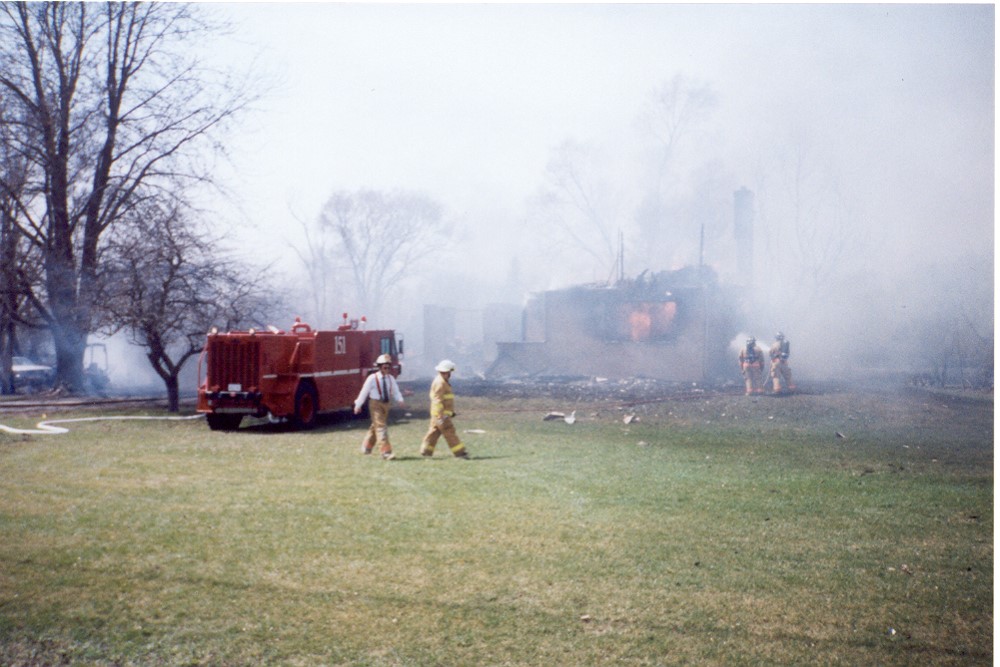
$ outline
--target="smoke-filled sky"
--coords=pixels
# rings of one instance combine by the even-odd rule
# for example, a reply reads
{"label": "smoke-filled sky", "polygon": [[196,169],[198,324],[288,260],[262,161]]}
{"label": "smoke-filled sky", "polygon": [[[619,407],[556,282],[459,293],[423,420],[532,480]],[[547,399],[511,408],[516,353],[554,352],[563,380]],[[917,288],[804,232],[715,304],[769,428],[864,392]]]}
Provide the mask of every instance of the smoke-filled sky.
{"label": "smoke-filled sky", "polygon": [[[687,147],[712,167],[717,197],[731,207],[732,192],[743,185],[757,192],[762,226],[770,219],[772,243],[790,206],[776,202],[794,179],[791,156],[805,156],[805,168],[835,189],[836,210],[851,212],[843,228],[863,239],[881,267],[953,260],[994,247],[994,113],[995,13],[993,5],[863,4],[416,4],[238,3],[212,6],[212,11],[233,22],[234,33],[210,46],[224,63],[247,66],[268,83],[269,93],[231,147],[240,179],[232,184],[246,216],[273,249],[298,236],[296,217],[313,220],[334,189],[420,190],[441,202],[457,225],[454,270],[468,259],[470,269],[491,279],[504,276],[507,255],[544,243],[525,222],[527,202],[541,188],[554,149],[569,139],[611,156],[605,168],[618,184],[637,182],[643,139],[639,120],[653,90],[678,75],[713,88],[719,105]],[[593,280],[597,274],[574,270],[540,272],[534,289]],[[694,160],[678,167],[694,171],[708,168]],[[536,246],[529,267],[544,264]]]}

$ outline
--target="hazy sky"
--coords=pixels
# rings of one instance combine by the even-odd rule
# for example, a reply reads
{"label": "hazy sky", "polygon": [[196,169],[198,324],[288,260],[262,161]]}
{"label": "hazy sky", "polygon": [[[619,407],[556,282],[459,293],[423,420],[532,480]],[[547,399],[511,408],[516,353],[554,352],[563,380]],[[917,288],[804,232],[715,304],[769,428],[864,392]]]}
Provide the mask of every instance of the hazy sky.
{"label": "hazy sky", "polygon": [[[211,6],[234,23],[235,33],[211,46],[221,59],[247,65],[276,85],[232,148],[243,181],[234,185],[250,218],[278,245],[295,229],[291,211],[312,220],[332,190],[366,188],[422,190],[440,201],[474,234],[513,224],[522,216],[525,199],[539,187],[553,147],[567,139],[611,144],[634,129],[636,119],[652,89],[678,74],[712,85],[721,102],[713,123],[716,145],[726,146],[726,169],[733,174],[732,188],[753,184],[771,146],[797,136],[817,148],[851,186],[872,223],[885,229],[894,249],[917,261],[974,250],[993,243],[994,129],[994,5],[587,4],[583,5],[236,3]],[[470,242],[467,256],[483,257]]]}

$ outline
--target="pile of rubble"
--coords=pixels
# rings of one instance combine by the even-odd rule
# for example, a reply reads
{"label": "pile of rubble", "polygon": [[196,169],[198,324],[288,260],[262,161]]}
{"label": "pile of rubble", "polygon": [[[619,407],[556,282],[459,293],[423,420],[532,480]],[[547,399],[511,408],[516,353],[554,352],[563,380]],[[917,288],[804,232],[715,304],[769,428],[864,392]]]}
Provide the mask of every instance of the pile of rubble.
{"label": "pile of rubble", "polygon": [[667,397],[672,399],[699,398],[728,391],[728,387],[712,387],[691,383],[679,383],[647,378],[634,378],[619,380],[611,380],[602,378],[546,376],[527,379],[492,381],[481,379],[455,379],[455,390],[465,396],[485,396],[497,398],[551,398],[570,401],[613,401],[620,404],[637,403],[660,400]]}

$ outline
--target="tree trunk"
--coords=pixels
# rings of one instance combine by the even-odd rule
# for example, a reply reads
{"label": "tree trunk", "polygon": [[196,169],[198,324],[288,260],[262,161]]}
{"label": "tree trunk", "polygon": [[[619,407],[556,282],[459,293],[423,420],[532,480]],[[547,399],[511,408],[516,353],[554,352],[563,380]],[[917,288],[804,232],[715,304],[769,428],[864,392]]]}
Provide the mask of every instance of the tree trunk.
{"label": "tree trunk", "polygon": [[15,336],[15,317],[18,302],[15,270],[17,241],[8,211],[4,209],[0,214],[0,266],[0,395],[13,394],[15,389],[13,381],[12,364]]}
{"label": "tree trunk", "polygon": [[175,413],[179,412],[179,379],[177,373],[174,373],[165,379],[168,396],[168,412]]}
{"label": "tree trunk", "polygon": [[88,333],[85,324],[87,318],[81,316],[81,306],[76,291],[76,276],[71,258],[67,261],[51,253],[46,262],[46,284],[52,317],[51,330],[56,356],[56,385],[74,394],[84,393],[86,389],[83,370],[83,359]]}
{"label": "tree trunk", "polygon": [[12,363],[14,339],[14,324],[12,318],[8,317],[5,312],[0,312],[0,395],[9,395],[14,394],[15,390],[13,380]]}
{"label": "tree trunk", "polygon": [[56,356],[56,385],[74,394],[86,393],[85,380],[83,370],[83,359],[86,343],[87,333],[79,331],[74,327],[68,325],[67,321],[61,321],[52,328],[52,333]]}

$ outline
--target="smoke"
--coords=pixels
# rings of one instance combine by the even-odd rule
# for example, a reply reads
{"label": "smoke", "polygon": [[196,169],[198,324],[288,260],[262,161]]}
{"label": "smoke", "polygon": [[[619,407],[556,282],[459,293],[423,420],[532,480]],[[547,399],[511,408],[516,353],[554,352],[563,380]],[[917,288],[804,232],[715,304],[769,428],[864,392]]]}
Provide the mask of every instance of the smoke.
{"label": "smoke", "polygon": [[[781,329],[793,343],[792,363],[801,378],[976,365],[991,350],[993,325],[995,9],[992,5],[355,5],[308,3],[280,7],[266,4],[216,9],[233,17],[237,37],[218,57],[246,63],[248,49],[283,76],[283,89],[263,109],[251,147],[237,141],[230,151],[246,177],[244,204],[265,236],[258,245],[279,249],[297,225],[287,210],[317,211],[333,190],[364,188],[425,192],[444,206],[455,229],[448,246],[428,248],[435,261],[428,270],[408,272],[387,294],[384,325],[408,329],[411,355],[422,350],[424,304],[475,311],[491,303],[525,305],[531,293],[704,263],[713,268],[724,284],[744,288],[740,329],[768,338]],[[751,270],[736,239],[733,193],[745,187],[753,196]],[[691,95],[666,125],[651,123],[651,100],[679,79]]]}
{"label": "smoke", "polygon": [[166,392],[163,382],[152,368],[142,348],[130,342],[126,334],[118,334],[111,337],[102,337],[90,336],[90,345],[84,357],[85,365],[94,364],[101,370],[107,373],[110,385],[105,392],[116,394],[129,394],[148,393],[161,394]]}

